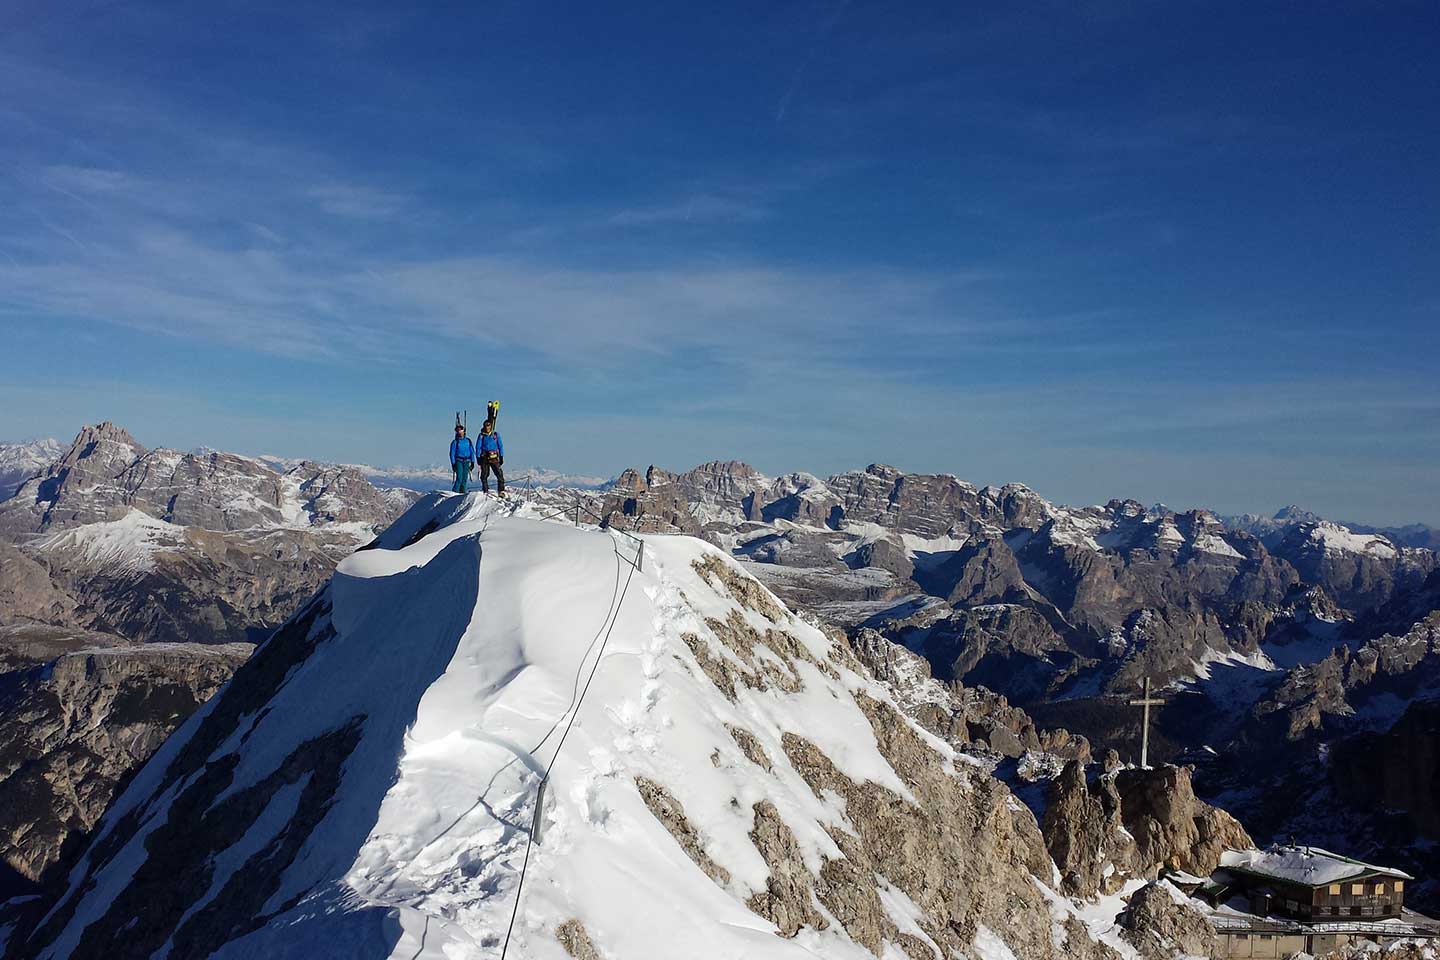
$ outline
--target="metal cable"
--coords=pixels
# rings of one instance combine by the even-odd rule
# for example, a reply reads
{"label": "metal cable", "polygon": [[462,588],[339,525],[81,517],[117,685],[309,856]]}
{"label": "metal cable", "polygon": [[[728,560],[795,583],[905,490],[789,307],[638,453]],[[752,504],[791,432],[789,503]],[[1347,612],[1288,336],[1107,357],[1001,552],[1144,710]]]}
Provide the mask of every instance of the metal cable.
{"label": "metal cable", "polygon": [[[581,707],[602,659],[632,578],[637,568],[633,563],[620,593],[619,602],[615,609],[589,674],[555,750],[537,789],[537,806],[543,798],[543,791]],[[524,882],[527,874],[529,857],[534,843],[534,828],[526,833],[526,847],[514,902],[500,959],[505,960],[523,893]],[[623,559],[617,549],[616,554],[617,560]],[[537,821],[539,812],[537,808]]]}

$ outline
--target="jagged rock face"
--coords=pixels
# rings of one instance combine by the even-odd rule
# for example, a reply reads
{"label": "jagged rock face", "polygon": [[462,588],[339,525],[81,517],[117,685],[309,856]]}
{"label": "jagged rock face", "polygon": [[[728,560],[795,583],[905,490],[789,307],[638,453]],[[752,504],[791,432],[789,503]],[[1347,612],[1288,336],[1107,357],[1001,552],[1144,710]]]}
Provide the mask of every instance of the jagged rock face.
{"label": "jagged rock face", "polygon": [[53,439],[46,439],[19,443],[0,443],[0,502],[8,499],[29,479],[44,472],[47,467],[65,453],[65,447]]}
{"label": "jagged rock face", "polygon": [[1054,631],[1049,621],[1037,610],[1013,604],[992,604],[958,611],[925,630],[921,648],[940,678],[1005,690],[1021,703],[1037,699],[1058,688],[1080,663],[1068,643]]}
{"label": "jagged rock face", "polygon": [[118,479],[147,452],[125,429],[107,422],[83,428],[67,452],[42,474],[25,482],[13,497],[0,506],[0,533],[37,533],[51,524],[70,525],[117,519],[125,513],[125,489]]}
{"label": "jagged rock face", "polygon": [[1047,848],[1061,874],[1066,893],[1083,897],[1115,892],[1137,863],[1136,842],[1125,829],[1120,810],[1121,801],[1112,776],[1098,776],[1090,781],[1083,761],[1072,760],[1049,786],[1042,826]]}
{"label": "jagged rock face", "polygon": [[1220,943],[1213,927],[1180,891],[1166,881],[1159,881],[1147,885],[1132,896],[1119,921],[1125,932],[1122,936],[1147,960],[1171,960],[1178,956],[1203,957],[1221,957]]}
{"label": "jagged rock face", "polygon": [[745,521],[756,506],[756,497],[770,482],[746,463],[713,461],[681,474],[674,474],[651,465],[643,476],[633,468],[623,472],[604,497],[600,512],[604,523],[623,529],[639,529],[648,532],[681,532],[697,534],[711,524],[726,528]]}
{"label": "jagged rock face", "polygon": [[842,504],[843,520],[879,523],[897,532],[932,538],[955,534],[970,535],[1003,520],[1003,514],[992,500],[982,496],[975,487],[954,477],[908,474],[888,465],[871,465],[864,470],[837,475],[826,482]]}
{"label": "jagged rock face", "polygon": [[927,730],[963,750],[973,744],[1003,757],[1018,758],[1030,751],[1089,761],[1089,743],[1062,730],[1041,731],[1024,711],[1009,704],[1005,697],[985,688],[966,687],[956,682],[940,683],[932,677],[929,660],[890,641],[875,630],[861,628],[850,643],[858,660],[891,690],[904,712]]}
{"label": "jagged rock face", "polygon": [[[119,787],[179,724],[223,684],[250,653],[250,645],[204,646],[195,643],[82,649],[63,653],[50,661],[0,674],[0,854],[6,869],[37,883],[77,852],[74,846],[94,826]],[[74,644],[55,638],[26,646],[0,638],[6,649],[14,647],[17,660],[30,659],[42,645],[46,654]]]}
{"label": "jagged rock face", "polygon": [[12,622],[62,623],[71,622],[76,606],[75,599],[55,584],[48,569],[42,564],[6,541],[0,539],[0,611],[4,611],[5,620]]}
{"label": "jagged rock face", "polygon": [[853,553],[853,562],[857,567],[883,569],[892,573],[901,580],[910,580],[915,571],[914,562],[908,557],[903,544],[896,537],[886,537],[864,543]]}
{"label": "jagged rock face", "polygon": [[[1048,956],[1057,948],[1044,903],[1008,864],[1018,864],[1035,876],[1047,872],[1048,863],[1035,822],[998,782],[987,778],[965,784],[965,774],[957,781],[936,767],[934,752],[880,702],[862,700],[883,754],[914,792],[917,802],[909,801],[874,783],[857,783],[839,772],[823,753],[800,737],[785,738],[786,757],[816,793],[841,796],[858,835],[836,835],[845,860],[827,862],[815,887],[816,898],[843,921],[853,937],[876,951],[886,931],[886,919],[868,879],[880,873],[915,902],[933,922],[925,931],[944,952],[959,953],[984,936],[983,930],[1005,930],[1006,941],[1017,956]],[[1065,955],[1078,957],[1108,953],[1099,944],[1072,933]],[[918,940],[901,942],[903,950],[917,960],[933,954]],[[799,907],[809,901],[809,890],[793,892],[789,901]]]}
{"label": "jagged rock face", "polygon": [[1306,523],[1290,528],[1271,542],[1271,552],[1289,561],[1307,582],[1324,584],[1329,592],[1350,609],[1366,609],[1380,606],[1401,590],[1422,584],[1436,567],[1435,554],[1431,551],[1396,547],[1383,537],[1352,533],[1331,523],[1322,521]]}
{"label": "jagged rock face", "polygon": [[778,479],[767,489],[751,497],[747,515],[748,519],[772,523],[781,520],[818,527],[836,527],[843,512],[843,502],[822,480],[807,473],[792,473]]}
{"label": "jagged rock face", "polygon": [[928,586],[932,593],[942,596],[953,605],[964,607],[986,604],[1030,602],[1034,595],[1026,585],[1015,556],[1001,538],[981,538],[968,543],[930,575]]}
{"label": "jagged rock face", "polygon": [[649,532],[680,532],[697,535],[701,528],[682,489],[671,481],[672,476],[652,466],[643,478],[635,470],[626,470],[598,504],[598,512],[602,525],[619,529]]}
{"label": "jagged rock face", "polygon": [[1225,849],[1247,849],[1255,845],[1239,822],[1224,811],[1203,802],[1195,796],[1189,768],[1167,765],[1162,767],[1121,769],[1115,775],[1115,785],[1121,800],[1121,813],[1127,828],[1135,839],[1138,859],[1142,864],[1163,866],[1206,877],[1215,870]]}
{"label": "jagged rock face", "polygon": [[1129,616],[1121,628],[1106,639],[1116,645],[1116,651],[1123,659],[1104,684],[1106,692],[1122,695],[1140,688],[1145,677],[1162,686],[1193,675],[1195,663],[1203,661],[1207,652],[1227,650],[1231,645],[1225,627],[1218,614],[1210,610],[1193,611],[1173,606],[1165,606],[1155,609],[1143,609]]}
{"label": "jagged rock face", "polygon": [[281,477],[264,464],[229,454],[213,453],[202,456],[173,450],[159,449],[150,451],[125,470],[118,478],[122,503],[170,523],[195,526],[215,530],[232,530],[281,523],[284,519],[281,509],[283,498]]}
{"label": "jagged rock face", "polygon": [[739,517],[744,517],[752,496],[767,487],[770,481],[749,465],[738,461],[712,461],[676,477],[672,480],[683,489],[690,501],[732,512]]}
{"label": "jagged rock face", "polygon": [[1419,587],[1397,593],[1391,600],[1360,620],[1356,625],[1355,632],[1365,640],[1388,634],[1400,635],[1405,633],[1415,624],[1425,619],[1432,611],[1440,610],[1440,569],[1436,569]]}
{"label": "jagged rock face", "polygon": [[1053,516],[1054,508],[1037,494],[1022,484],[1008,484],[999,488],[987,487],[982,492],[989,500],[993,501],[1001,519],[999,526],[1006,530],[1021,528],[1028,529],[1038,529]]}
{"label": "jagged rock face", "polygon": [[1050,785],[1042,824],[1047,847],[1061,872],[1068,890],[1082,897],[1115,890],[1127,877],[1155,877],[1162,868],[1177,869],[1204,876],[1214,871],[1224,849],[1245,849],[1254,845],[1242,825],[1227,813],[1196,798],[1188,768],[1169,765],[1156,768],[1121,768],[1088,775],[1082,764],[1072,761]]}
{"label": "jagged rock face", "polygon": [[1435,611],[1401,636],[1384,635],[1366,643],[1357,651],[1338,646],[1321,662],[1293,667],[1278,686],[1252,709],[1253,721],[1243,735],[1246,742],[1258,746],[1268,744],[1283,750],[1272,735],[1279,730],[1285,741],[1299,741],[1315,735],[1342,736],[1364,729],[1383,729],[1386,712],[1374,713],[1366,708],[1388,696],[1400,702],[1440,694],[1440,611]]}

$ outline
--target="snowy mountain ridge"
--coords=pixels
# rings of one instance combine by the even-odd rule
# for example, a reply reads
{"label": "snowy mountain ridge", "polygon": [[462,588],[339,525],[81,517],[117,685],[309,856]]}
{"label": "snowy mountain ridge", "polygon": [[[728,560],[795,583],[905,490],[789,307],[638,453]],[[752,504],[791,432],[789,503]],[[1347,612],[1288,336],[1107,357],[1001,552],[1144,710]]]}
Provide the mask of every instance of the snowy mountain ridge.
{"label": "snowy mountain ridge", "polygon": [[[439,462],[423,466],[352,464],[339,465],[363,474],[373,483],[382,488],[400,488],[425,492],[448,487],[454,478],[451,469],[443,463]],[[568,473],[543,467],[531,468],[516,467],[508,472],[513,486],[528,483],[539,488],[563,488],[587,491],[603,489],[614,483],[614,479],[581,474]],[[253,458],[282,473],[307,461],[303,458],[286,458],[268,454]]]}
{"label": "snowy mountain ridge", "polygon": [[[107,813],[62,896],[43,916],[28,918],[10,938],[11,957],[306,957],[317,956],[612,958],[635,957],[1038,958],[1135,956],[1115,930],[1063,897],[1032,813],[978,765],[908,720],[845,643],[798,619],[719,550],[687,537],[646,537],[642,556],[620,535],[535,520],[486,498],[432,494],[336,571],[334,578],[159,750]],[[536,786],[550,776],[539,811]]]}

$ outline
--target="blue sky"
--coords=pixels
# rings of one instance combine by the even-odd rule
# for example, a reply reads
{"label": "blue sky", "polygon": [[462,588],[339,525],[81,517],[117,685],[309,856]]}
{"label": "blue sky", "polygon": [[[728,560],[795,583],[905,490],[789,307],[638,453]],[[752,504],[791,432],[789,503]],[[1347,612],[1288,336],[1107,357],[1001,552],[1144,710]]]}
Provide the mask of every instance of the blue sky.
{"label": "blue sky", "polygon": [[123,421],[143,442],[384,463],[431,462],[442,457],[452,410],[499,396],[511,461],[599,474],[653,462],[679,469],[715,457],[824,473],[879,461],[986,482],[1024,481],[1053,499],[1081,504],[1119,496],[1228,510],[1272,510],[1288,501],[1359,522],[1440,521],[1440,7],[1432,3],[562,4],[88,3],[8,1],[0,18],[0,437],[70,436],[82,421]]}

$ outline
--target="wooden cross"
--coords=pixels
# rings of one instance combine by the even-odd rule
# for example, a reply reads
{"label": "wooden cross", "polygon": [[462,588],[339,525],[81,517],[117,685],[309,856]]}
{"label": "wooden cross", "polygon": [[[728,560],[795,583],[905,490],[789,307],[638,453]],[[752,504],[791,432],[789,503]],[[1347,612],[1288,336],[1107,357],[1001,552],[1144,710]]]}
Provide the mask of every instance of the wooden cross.
{"label": "wooden cross", "polygon": [[1148,768],[1148,730],[1150,719],[1150,706],[1162,706],[1166,701],[1162,698],[1151,696],[1151,680],[1147,675],[1143,682],[1143,695],[1141,699],[1133,699],[1129,701],[1129,705],[1143,707],[1141,768]]}

